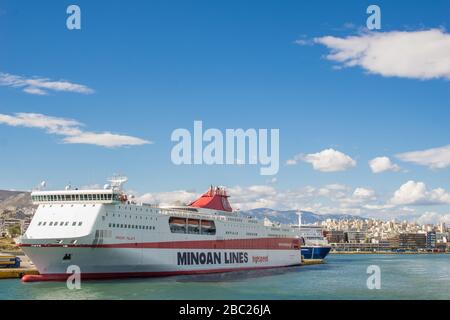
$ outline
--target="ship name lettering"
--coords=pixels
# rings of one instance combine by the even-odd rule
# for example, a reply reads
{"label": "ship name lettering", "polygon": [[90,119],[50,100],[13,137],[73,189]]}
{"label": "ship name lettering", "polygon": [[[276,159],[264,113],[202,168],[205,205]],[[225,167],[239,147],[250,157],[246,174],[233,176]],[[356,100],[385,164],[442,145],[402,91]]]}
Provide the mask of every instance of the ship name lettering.
{"label": "ship name lettering", "polygon": [[223,258],[220,252],[177,252],[177,265],[204,265],[229,264],[244,264],[249,262],[248,252],[223,252]]}
{"label": "ship name lettering", "polygon": [[204,252],[178,252],[177,255],[177,264],[180,265],[199,265],[199,264],[203,265],[208,264],[208,265],[217,264],[221,264],[222,259],[220,253]]}
{"label": "ship name lettering", "polygon": [[225,252],[225,264],[232,264],[237,263],[241,264],[248,263],[248,253],[244,252]]}

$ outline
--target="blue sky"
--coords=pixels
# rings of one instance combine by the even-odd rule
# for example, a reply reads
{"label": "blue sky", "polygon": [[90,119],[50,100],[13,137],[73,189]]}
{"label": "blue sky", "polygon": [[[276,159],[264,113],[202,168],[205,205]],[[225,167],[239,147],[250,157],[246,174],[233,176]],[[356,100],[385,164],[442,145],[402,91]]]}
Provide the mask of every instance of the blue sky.
{"label": "blue sky", "polygon": [[[441,164],[439,168],[399,159],[396,155],[412,151],[424,151],[449,145],[450,97],[448,63],[442,55],[448,47],[450,2],[446,1],[378,1],[382,14],[382,29],[378,32],[389,41],[398,42],[396,32],[411,36],[422,31],[435,30],[441,42],[427,32],[410,46],[403,47],[388,56],[382,48],[374,53],[363,51],[366,56],[386,64],[358,62],[356,66],[345,66],[352,57],[345,61],[330,58],[329,54],[343,49],[332,42],[317,40],[329,36],[339,39],[355,36],[360,43],[379,43],[365,30],[367,1],[157,1],[80,1],[49,1],[31,2],[2,0],[0,4],[0,73],[27,79],[48,79],[55,82],[65,81],[83,86],[80,90],[46,90],[45,95],[24,92],[24,86],[0,85],[0,114],[15,117],[15,113],[31,113],[78,121],[83,131],[127,135],[154,143],[110,148],[97,145],[63,143],[64,136],[49,133],[48,129],[30,128],[0,122],[0,189],[29,189],[46,179],[50,188],[60,188],[69,182],[76,185],[101,184],[113,172],[124,172],[130,179],[129,187],[139,194],[150,193],[154,198],[158,193],[179,190],[201,192],[211,184],[227,185],[238,193],[256,193],[258,199],[265,196],[275,198],[267,204],[282,208],[283,201],[273,196],[272,191],[285,196],[291,192],[302,193],[307,186],[318,189],[337,184],[346,187],[343,198],[324,198],[312,195],[307,204],[299,200],[291,205],[309,208],[312,202],[323,203],[318,212],[337,211],[384,216],[407,215],[418,217],[427,213],[437,219],[450,213],[450,206],[446,196],[450,189],[450,179],[448,153],[437,150]],[[194,120],[202,120],[205,128],[280,128],[280,169],[275,181],[259,174],[259,166],[175,166],[170,159],[172,131],[177,128],[192,129]],[[336,173],[317,170],[302,157],[294,166],[285,163],[297,155],[317,154],[331,148],[352,158],[357,164]],[[399,69],[390,74],[391,67],[406,61],[418,66],[422,61],[410,51],[438,42],[439,46],[431,55],[431,75],[421,70]],[[66,27],[66,7],[74,3],[81,7],[82,29],[69,31]],[[390,158],[401,170],[373,173],[367,162],[381,156]],[[405,192],[420,192],[422,197],[393,203],[394,193],[409,181],[414,181]],[[360,201],[354,199],[357,187],[375,192]],[[384,208],[377,210],[367,208],[368,202]],[[342,202],[358,201],[354,208]],[[437,188],[443,188],[445,192],[436,196]],[[243,200],[236,195],[243,208]]]}

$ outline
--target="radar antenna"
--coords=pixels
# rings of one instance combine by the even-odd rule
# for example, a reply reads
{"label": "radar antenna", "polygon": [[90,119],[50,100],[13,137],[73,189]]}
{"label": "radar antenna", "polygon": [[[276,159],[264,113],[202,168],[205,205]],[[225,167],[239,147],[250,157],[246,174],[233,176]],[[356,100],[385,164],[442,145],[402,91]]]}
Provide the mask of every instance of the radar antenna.
{"label": "radar antenna", "polygon": [[47,182],[45,181],[43,181],[40,183],[31,190],[36,191],[41,191],[45,189],[47,185]]}
{"label": "radar antenna", "polygon": [[115,175],[109,179],[108,180],[111,184],[111,188],[114,190],[122,190],[122,186],[128,181],[128,178],[126,176],[122,175]]}

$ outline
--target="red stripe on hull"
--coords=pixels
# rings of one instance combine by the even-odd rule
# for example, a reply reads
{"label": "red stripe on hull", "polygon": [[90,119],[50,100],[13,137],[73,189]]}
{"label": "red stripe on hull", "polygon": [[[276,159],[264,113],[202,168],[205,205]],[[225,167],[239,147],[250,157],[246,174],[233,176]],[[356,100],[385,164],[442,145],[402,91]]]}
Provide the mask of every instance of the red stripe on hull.
{"label": "red stripe on hull", "polygon": [[156,249],[218,249],[241,250],[245,249],[250,250],[300,250],[300,244],[299,239],[293,238],[263,238],[261,239],[243,239],[221,240],[182,241],[164,242],[138,243],[126,243],[94,245],[75,245],[53,244],[20,244],[21,247],[31,247],[35,246],[46,247],[57,247],[80,248],[132,248],[139,249],[141,248]]}
{"label": "red stripe on hull", "polygon": [[[207,270],[192,270],[180,271],[158,272],[112,273],[81,273],[81,280],[102,280],[115,279],[138,278],[161,277],[165,277],[181,275],[197,275],[206,274],[225,273],[242,271],[261,270],[285,268],[299,265],[283,266],[274,266],[254,267],[232,268],[227,268]],[[26,275],[22,278],[22,282],[46,282],[50,281],[55,282],[67,281],[67,280],[71,274],[47,274],[43,275]]]}

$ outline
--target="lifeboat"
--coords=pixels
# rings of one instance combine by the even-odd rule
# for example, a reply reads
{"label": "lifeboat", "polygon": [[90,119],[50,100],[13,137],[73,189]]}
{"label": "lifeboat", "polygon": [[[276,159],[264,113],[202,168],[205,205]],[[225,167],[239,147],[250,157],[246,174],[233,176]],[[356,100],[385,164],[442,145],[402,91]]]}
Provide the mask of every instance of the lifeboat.
{"label": "lifeboat", "polygon": [[214,228],[214,225],[212,221],[201,221],[201,227],[204,229],[210,229]]}
{"label": "lifeboat", "polygon": [[184,227],[186,224],[186,219],[180,218],[171,218],[170,223],[171,225],[182,226]]}
{"label": "lifeboat", "polygon": [[200,221],[199,220],[189,219],[188,221],[188,225],[191,226],[198,227],[200,223]]}

